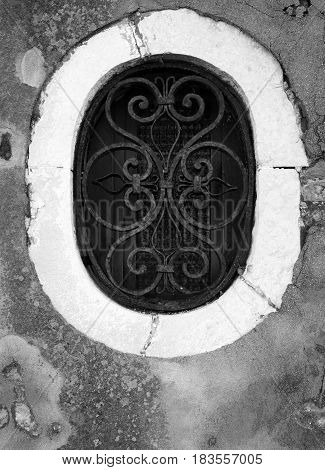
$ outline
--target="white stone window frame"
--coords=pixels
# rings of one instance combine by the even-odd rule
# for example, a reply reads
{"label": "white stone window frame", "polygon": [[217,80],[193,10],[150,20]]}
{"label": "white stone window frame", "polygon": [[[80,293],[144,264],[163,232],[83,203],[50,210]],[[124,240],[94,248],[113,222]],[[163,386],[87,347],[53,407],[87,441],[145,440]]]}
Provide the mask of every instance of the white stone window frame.
{"label": "white stone window frame", "polygon": [[[308,164],[301,138],[299,116],[287,96],[281,67],[272,54],[234,26],[202,16],[190,10],[182,9],[174,11],[168,10],[149,13],[134,20],[125,19],[99,32],[71,52],[49,80],[41,96],[39,104],[39,118],[33,127],[26,176],[30,191],[31,217],[26,221],[30,241],[29,252],[44,290],[59,313],[75,328],[93,339],[119,351],[166,358],[191,355],[211,351],[233,342],[257,326],[266,316],[280,307],[283,294],[292,278],[293,267],[300,252],[300,193],[299,170]],[[73,203],[73,167],[76,136],[86,109],[96,93],[111,76],[125,66],[147,56],[171,53],[202,60],[217,74],[233,84],[249,108],[253,129],[257,174],[256,178],[257,196],[252,246],[245,271],[220,298],[206,305],[187,312],[171,315],[140,313],[123,307],[109,298],[95,285],[82,262],[75,238]]]}

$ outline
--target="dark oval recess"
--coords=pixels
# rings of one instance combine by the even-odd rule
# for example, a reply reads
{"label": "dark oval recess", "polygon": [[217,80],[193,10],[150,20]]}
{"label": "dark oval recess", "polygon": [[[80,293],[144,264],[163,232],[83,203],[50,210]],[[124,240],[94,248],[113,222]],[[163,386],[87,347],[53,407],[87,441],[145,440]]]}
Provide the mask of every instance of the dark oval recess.
{"label": "dark oval recess", "polygon": [[99,91],[87,110],[80,128],[75,151],[74,179],[75,226],[78,245],[83,262],[94,282],[113,300],[126,307],[140,311],[170,314],[199,307],[215,299],[225,291],[244,267],[250,250],[255,198],[255,165],[252,134],[246,108],[234,88],[202,65],[179,57],[154,57],[142,64],[133,66],[115,76]]}

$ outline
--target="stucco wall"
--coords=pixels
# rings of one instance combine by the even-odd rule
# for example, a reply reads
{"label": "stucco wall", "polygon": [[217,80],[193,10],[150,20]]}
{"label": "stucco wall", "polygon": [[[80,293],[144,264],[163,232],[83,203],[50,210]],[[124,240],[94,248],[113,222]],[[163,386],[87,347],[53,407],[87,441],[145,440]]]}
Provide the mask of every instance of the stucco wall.
{"label": "stucco wall", "polygon": [[[325,138],[324,1],[304,1],[194,1],[68,1],[42,1],[1,2],[0,11],[1,24],[0,143],[1,228],[0,233],[0,347],[7,366],[14,360],[20,364],[22,377],[2,375],[3,386],[8,392],[0,405],[8,407],[20,400],[19,387],[25,386],[26,399],[41,427],[41,437],[32,436],[30,430],[14,428],[14,422],[0,430],[0,446],[5,447],[47,448],[51,447],[82,448],[323,448],[325,443],[324,425],[316,420],[323,414],[322,385],[325,362],[325,326],[323,313],[325,305],[325,239],[324,220]],[[301,174],[303,193],[302,213],[304,225],[302,229],[303,250],[297,265],[293,283],[288,288],[280,311],[272,315],[253,331],[233,344],[211,353],[173,360],[150,359],[119,353],[93,342],[70,327],[53,308],[44,293],[28,255],[25,219],[29,209],[28,194],[24,179],[30,124],[38,110],[34,106],[43,82],[70,48],[97,30],[127,15],[144,15],[148,10],[189,7],[202,14],[234,24],[269,49],[279,61],[287,77],[289,95],[302,114],[305,147],[312,166]],[[59,399],[57,417],[47,416],[40,411],[42,400],[36,400],[41,389],[45,407]],[[58,379],[55,390],[36,383],[37,377],[54,374]],[[30,361],[22,361],[30,345],[38,349],[29,355]],[[37,353],[43,357],[40,365]]]}

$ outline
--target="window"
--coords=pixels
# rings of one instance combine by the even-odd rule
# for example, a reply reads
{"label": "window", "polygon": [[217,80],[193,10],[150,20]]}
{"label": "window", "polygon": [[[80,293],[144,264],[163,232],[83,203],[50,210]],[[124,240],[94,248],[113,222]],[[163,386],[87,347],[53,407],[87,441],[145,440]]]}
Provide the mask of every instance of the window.
{"label": "window", "polygon": [[206,69],[178,57],[157,56],[138,66],[133,66],[115,76],[97,93],[88,110],[81,126],[76,147],[74,175],[75,218],[77,239],[83,262],[92,278],[107,295],[122,305],[136,310],[169,314],[198,307],[217,298],[227,289],[236,276],[238,268],[245,266],[250,247],[255,195],[255,161],[250,127],[244,105],[234,89]]}
{"label": "window", "polygon": [[[73,49],[53,74],[39,98],[28,154],[26,176],[30,198],[30,217],[26,220],[30,255],[43,289],[60,315],[81,333],[112,348],[127,353],[169,358],[192,355],[214,350],[233,342],[253,329],[281,304],[283,295],[292,278],[293,268],[300,252],[299,206],[300,202],[299,168],[308,164],[300,132],[299,117],[287,95],[282,69],[271,53],[233,25],[213,20],[186,9],[147,13],[135,24],[127,18],[101,30]],[[130,232],[115,231],[98,222],[88,207],[96,209],[98,202],[93,193],[85,197],[82,185],[112,174],[110,167],[89,168],[89,180],[84,173],[91,158],[104,147],[117,143],[143,147],[135,139],[143,140],[150,149],[158,154],[144,135],[147,124],[131,118],[125,105],[128,92],[133,97],[143,94],[144,88],[134,84],[117,89],[124,80],[139,78],[151,80],[155,76],[175,76],[175,80],[195,75],[209,82],[192,83],[193,93],[205,97],[205,114],[192,123],[177,120],[184,134],[186,127],[192,140],[194,125],[205,127],[201,117],[209,119],[209,110],[218,113],[218,92],[223,94],[226,115],[242,117],[230,137],[226,139],[224,118],[194,145],[204,142],[223,143],[239,157],[244,177],[235,162],[221,179],[234,187],[246,180],[246,197],[238,215],[222,229],[232,226],[247,240],[246,248],[225,252],[226,268],[220,283],[215,272],[205,274],[210,284],[206,290],[185,295],[175,290],[173,295],[153,290],[141,296],[125,291],[139,288],[148,278],[127,277],[114,270],[114,285],[106,271],[107,254],[114,241]],[[117,94],[112,99],[112,115],[119,123],[125,114],[124,131],[133,136],[133,140],[110,128],[103,107],[109,93],[114,90]],[[182,210],[178,198],[173,199],[180,215],[172,224],[185,233],[184,221],[192,217],[190,199],[197,199],[198,193],[185,198]],[[173,106],[179,114],[188,117],[199,110],[198,100],[184,100],[180,88]],[[211,269],[213,256],[201,238],[196,242],[193,235],[202,234],[205,240],[214,233],[191,224],[192,231],[187,239],[190,247],[203,245]],[[106,188],[114,191],[130,181],[117,166],[114,179],[99,181]],[[123,194],[134,185],[130,185],[119,194],[96,195],[97,199],[120,205],[126,212]],[[155,97],[146,89],[146,96],[150,103],[145,108],[145,101],[134,103],[135,114],[148,117]],[[144,207],[130,214],[138,224],[139,211],[151,210],[144,193],[140,195],[131,194],[131,201],[143,200]],[[157,217],[137,237],[127,242],[135,247],[157,222]],[[164,127],[161,116],[156,122],[155,137],[161,147]],[[201,260],[193,254],[187,260],[188,272],[194,273]],[[234,198],[234,206],[241,197],[232,190],[217,198]],[[97,251],[96,241],[101,234],[107,245]],[[250,250],[246,261],[250,237],[254,206],[254,223]],[[142,168],[129,166],[130,174],[141,174]],[[251,141],[253,141],[256,166],[255,180]],[[128,146],[125,150],[125,159],[135,155]],[[235,279],[237,266],[247,268]],[[153,193],[154,202],[159,209],[160,197]],[[139,150],[137,158],[146,163],[146,157]],[[219,226],[220,249],[225,249]],[[172,185],[179,187],[178,171]],[[152,166],[152,177],[158,172],[155,162]],[[211,177],[221,177],[215,167]],[[231,158],[223,155],[220,160],[231,162]],[[252,128],[253,140],[250,136],[248,118]],[[129,284],[118,286],[123,278]],[[203,188],[203,164],[200,183]],[[143,259],[136,258],[135,262],[144,264]],[[116,160],[121,150],[113,153]],[[168,280],[170,273],[161,273]],[[180,314],[166,315],[188,309]],[[254,203],[254,183],[257,197]],[[163,188],[165,194],[173,189]],[[131,221],[126,215],[124,224]],[[188,282],[181,272],[181,280]],[[196,178],[196,190],[200,187]]]}

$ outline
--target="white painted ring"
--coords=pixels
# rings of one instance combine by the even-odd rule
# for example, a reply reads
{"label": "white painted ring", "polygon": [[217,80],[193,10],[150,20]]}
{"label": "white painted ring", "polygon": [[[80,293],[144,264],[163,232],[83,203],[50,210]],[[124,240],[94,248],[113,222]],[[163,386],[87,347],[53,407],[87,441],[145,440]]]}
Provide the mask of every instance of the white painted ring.
{"label": "white painted ring", "polygon": [[[27,221],[30,240],[30,255],[44,290],[57,310],[67,321],[84,334],[113,348],[124,352],[162,357],[172,357],[197,354],[217,349],[236,340],[253,328],[274,309],[272,305],[279,306],[286,287],[291,281],[293,267],[300,251],[299,216],[300,188],[297,168],[307,165],[297,115],[284,90],[283,74],[278,63],[269,52],[233,26],[201,16],[191,10],[153,12],[139,19],[137,25],[126,19],[98,33],[74,50],[50,79],[40,99],[40,117],[33,129],[28,161],[27,180],[30,186],[31,202],[31,219]],[[237,278],[228,290],[216,301],[191,311],[170,316],[142,314],[123,307],[107,297],[95,284],[84,267],[76,244],[73,212],[72,169],[76,139],[81,120],[90,101],[108,78],[127,62],[139,60],[144,54],[179,54],[203,60],[215,71],[229,77],[250,107],[257,164],[257,198],[252,248],[243,278]]]}

